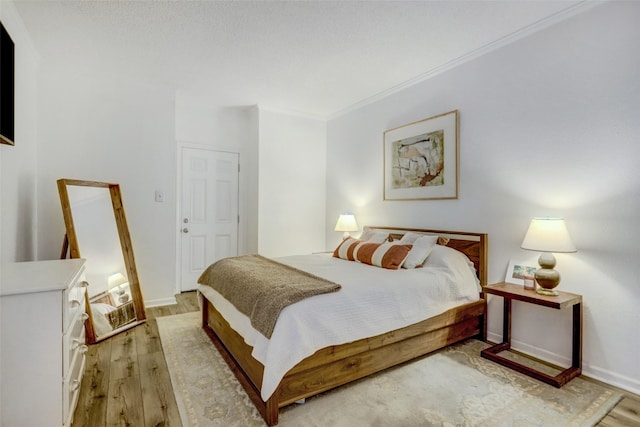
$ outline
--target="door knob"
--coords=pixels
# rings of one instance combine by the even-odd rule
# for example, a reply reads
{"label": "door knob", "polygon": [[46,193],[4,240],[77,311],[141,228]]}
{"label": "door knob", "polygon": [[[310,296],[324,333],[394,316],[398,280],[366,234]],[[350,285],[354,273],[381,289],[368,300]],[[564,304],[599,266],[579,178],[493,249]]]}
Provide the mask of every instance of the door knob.
{"label": "door knob", "polygon": [[187,233],[189,232],[188,227],[187,229],[186,227],[182,229],[182,232],[186,234]]}

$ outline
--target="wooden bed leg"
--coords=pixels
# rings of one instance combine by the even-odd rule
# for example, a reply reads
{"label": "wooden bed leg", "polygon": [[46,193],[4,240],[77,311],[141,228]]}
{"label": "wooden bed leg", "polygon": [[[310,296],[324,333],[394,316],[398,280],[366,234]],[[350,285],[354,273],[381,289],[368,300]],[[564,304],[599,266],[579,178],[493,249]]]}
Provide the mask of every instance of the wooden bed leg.
{"label": "wooden bed leg", "polygon": [[205,329],[206,328],[208,323],[209,323],[209,310],[203,309],[200,310],[202,316],[200,316],[202,319],[202,323],[199,325],[203,328],[201,329]]}
{"label": "wooden bed leg", "polygon": [[202,317],[202,322],[201,327],[206,330],[209,326],[208,325],[208,313],[207,304],[208,304],[207,300],[203,298],[201,310]]}
{"label": "wooden bed leg", "polygon": [[279,409],[277,400],[273,398],[268,399],[265,405],[265,412],[263,415],[263,417],[268,426],[273,426],[278,424]]}
{"label": "wooden bed leg", "polygon": [[479,339],[484,342],[488,341],[487,340],[487,332],[488,328],[487,315],[487,296],[488,294],[483,293],[481,296],[482,299],[484,299],[484,308],[483,313],[480,317],[480,325],[481,331],[480,329]]}

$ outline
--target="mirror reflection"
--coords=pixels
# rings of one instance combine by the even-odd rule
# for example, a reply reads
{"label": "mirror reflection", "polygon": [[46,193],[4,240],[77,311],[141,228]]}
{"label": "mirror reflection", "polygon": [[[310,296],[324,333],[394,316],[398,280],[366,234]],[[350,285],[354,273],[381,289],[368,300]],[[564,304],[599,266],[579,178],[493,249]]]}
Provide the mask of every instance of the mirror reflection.
{"label": "mirror reflection", "polygon": [[61,179],[58,185],[65,222],[68,247],[71,258],[86,258],[87,297],[89,318],[86,325],[88,343],[96,342],[141,323],[146,318],[142,297],[139,286],[135,264],[119,188],[118,184]]}

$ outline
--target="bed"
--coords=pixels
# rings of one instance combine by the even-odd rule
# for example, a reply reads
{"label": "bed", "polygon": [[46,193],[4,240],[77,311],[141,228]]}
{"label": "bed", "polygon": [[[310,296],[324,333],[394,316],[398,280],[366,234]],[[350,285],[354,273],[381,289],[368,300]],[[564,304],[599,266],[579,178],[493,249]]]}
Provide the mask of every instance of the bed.
{"label": "bed", "polygon": [[[279,258],[279,262],[331,279],[344,276],[345,286],[337,292],[315,296],[286,307],[281,313],[272,334],[268,339],[250,326],[249,319],[241,314],[219,293],[206,286],[199,285],[198,289],[201,299],[203,328],[245,389],[267,424],[271,426],[278,423],[279,408],[410,360],[471,337],[485,340],[486,322],[486,301],[481,291],[487,280],[487,235],[483,233],[384,227],[367,227],[367,232],[388,235],[388,240],[402,243],[403,236],[437,236],[438,243],[425,263],[425,268],[399,269],[400,273],[334,257],[332,253]],[[390,322],[371,322],[373,326],[346,332],[366,335],[356,339],[344,341],[343,336],[334,343],[314,338],[316,333],[297,325],[305,322],[288,320],[292,315],[311,312],[310,307],[319,304],[318,312],[325,312],[338,305],[335,298],[348,299],[354,275],[361,282],[371,280],[373,294],[379,289],[372,284],[379,280],[386,281],[389,289],[397,288],[402,277],[420,274],[434,274],[426,264],[439,258],[437,254],[454,255],[468,263],[474,279],[473,285],[466,285],[461,298],[453,302],[443,300],[421,312],[420,298],[408,298],[413,306],[398,315],[389,315]],[[282,339],[296,333],[302,334],[294,338],[295,346]],[[357,273],[344,275],[336,271],[343,268]],[[321,330],[327,327],[321,317],[316,329]],[[371,307],[361,304],[365,309],[383,311],[380,307]],[[439,296],[443,291],[434,291]],[[394,299],[393,295],[384,298]]]}

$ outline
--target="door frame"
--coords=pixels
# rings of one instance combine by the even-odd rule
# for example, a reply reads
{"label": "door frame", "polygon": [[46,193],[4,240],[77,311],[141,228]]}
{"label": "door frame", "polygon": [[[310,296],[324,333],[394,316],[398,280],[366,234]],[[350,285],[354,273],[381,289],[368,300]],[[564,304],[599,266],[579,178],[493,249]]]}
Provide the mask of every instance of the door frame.
{"label": "door frame", "polygon": [[[176,295],[182,293],[181,255],[182,257],[182,226],[181,219],[182,212],[183,156],[183,151],[185,148],[221,152],[233,153],[238,155],[238,162],[241,172],[242,153],[237,148],[225,147],[214,145],[178,141],[176,145],[177,172],[176,185],[176,227],[175,232],[176,246],[176,257],[175,261],[176,265],[175,290]],[[244,222],[245,214],[244,216],[243,182],[242,173],[238,173],[238,214],[240,217],[238,224],[238,233],[237,240],[238,254],[244,253]]]}

